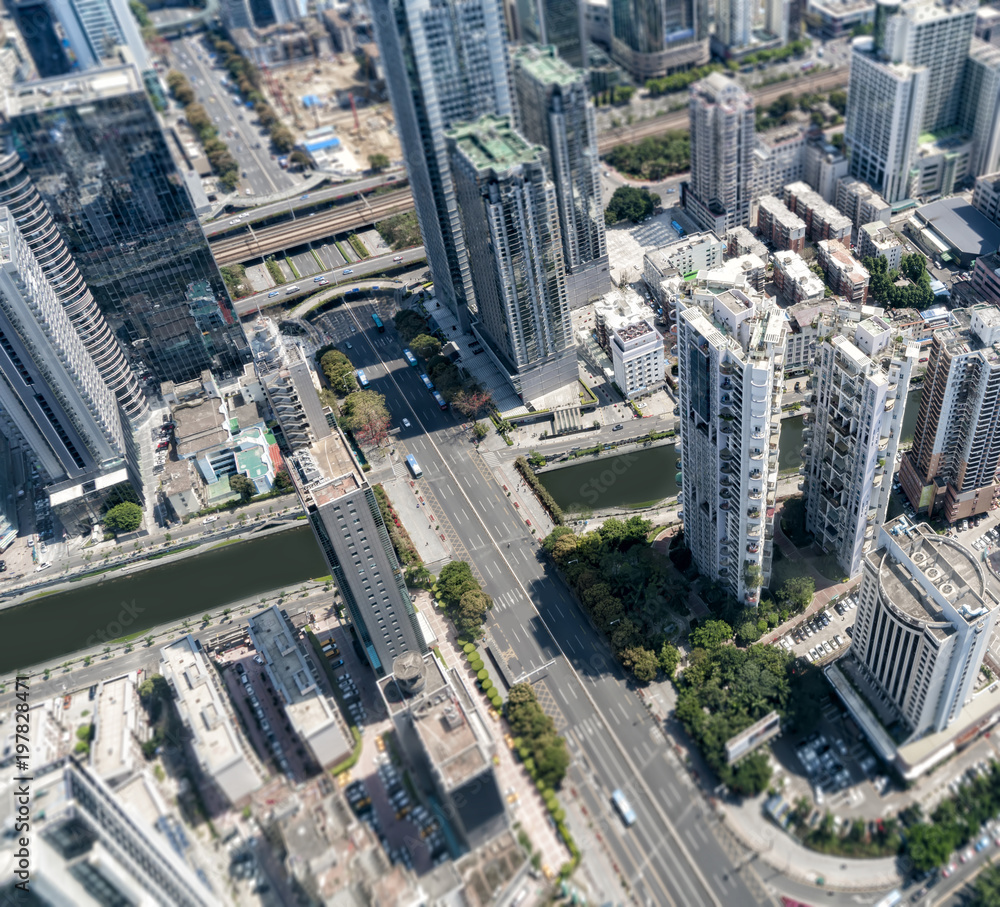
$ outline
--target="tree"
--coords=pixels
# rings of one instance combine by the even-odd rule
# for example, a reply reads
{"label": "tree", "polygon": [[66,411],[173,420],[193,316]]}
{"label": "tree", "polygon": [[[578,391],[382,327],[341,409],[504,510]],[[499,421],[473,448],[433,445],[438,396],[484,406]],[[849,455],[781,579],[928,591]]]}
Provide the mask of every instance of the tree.
{"label": "tree", "polygon": [[829,104],[836,109],[838,113],[842,116],[846,114],[847,100],[847,95],[845,91],[841,90],[835,90],[830,92],[829,97]]}
{"label": "tree", "polygon": [[393,251],[398,251],[420,245],[422,241],[419,225],[415,212],[411,211],[395,215],[375,224],[376,229],[385,241],[392,247]]}
{"label": "tree", "polygon": [[488,612],[493,606],[492,598],[478,589],[471,589],[462,595],[459,603],[456,624],[459,628],[468,632],[478,632],[485,621]]}
{"label": "tree", "polygon": [[425,318],[417,312],[409,309],[404,309],[396,314],[393,319],[395,328],[403,340],[408,343],[413,338],[421,334],[426,334],[430,329],[429,325]]}
{"label": "tree", "polygon": [[293,149],[295,142],[294,137],[290,131],[284,126],[278,126],[271,131],[270,136],[272,144],[279,153],[287,153]]}
{"label": "tree", "polygon": [[620,654],[623,665],[631,670],[636,679],[642,682],[649,682],[655,679],[659,668],[659,660],[654,652],[641,646],[624,649]]}
{"label": "tree", "polygon": [[364,446],[379,446],[388,439],[388,432],[391,422],[383,395],[371,390],[362,390],[348,395],[342,407],[340,423],[347,430],[351,431],[358,442]]}
{"label": "tree", "polygon": [[409,340],[409,347],[414,354],[424,360],[429,360],[439,355],[441,348],[441,342],[436,338],[427,334],[420,334]]}
{"label": "tree", "polygon": [[808,576],[800,576],[798,577],[790,577],[779,589],[776,597],[779,604],[785,606],[794,611],[803,611],[811,604],[815,591],[815,583],[813,578]]}
{"label": "tree", "polygon": [[287,469],[282,469],[277,472],[275,476],[274,485],[275,489],[281,492],[287,492],[292,490],[293,486]]}
{"label": "tree", "polygon": [[971,907],[1000,907],[1000,867],[990,865],[982,870],[976,880],[972,899],[969,903]]}
{"label": "tree", "polygon": [[710,620],[690,632],[689,639],[692,648],[714,649],[719,647],[725,642],[733,638],[733,628],[727,623],[720,620]]}
{"label": "tree", "polygon": [[537,776],[548,788],[557,789],[564,777],[570,761],[564,738],[554,735],[548,735],[536,741],[534,749],[534,758]]}
{"label": "tree", "polygon": [[243,503],[249,502],[256,492],[256,488],[249,478],[241,474],[237,474],[230,477],[229,484],[232,491],[239,495]]}
{"label": "tree", "polygon": [[478,419],[492,404],[491,393],[479,389],[460,392],[452,402],[452,406],[465,416],[473,420]]}
{"label": "tree", "polygon": [[106,530],[115,533],[127,533],[137,530],[142,522],[142,508],[132,502],[123,502],[113,507],[105,514],[103,522]]}
{"label": "tree", "polygon": [[553,559],[559,564],[564,565],[573,558],[576,553],[577,545],[576,535],[570,534],[562,537],[557,540],[552,550]]}
{"label": "tree", "polygon": [[605,210],[605,223],[610,226],[623,220],[629,220],[636,223],[651,215],[660,201],[659,196],[652,194],[645,188],[640,189],[632,186],[622,186],[616,189]]}
{"label": "tree", "polygon": [[390,167],[390,159],[384,153],[372,153],[368,157],[370,168],[374,173],[379,173]]}
{"label": "tree", "polygon": [[668,678],[673,678],[680,661],[680,653],[677,647],[669,642],[664,642],[659,654],[659,664],[660,668]]}
{"label": "tree", "polygon": [[771,765],[766,753],[756,752],[742,760],[731,774],[729,785],[732,789],[747,796],[755,796],[768,788],[772,773]]}
{"label": "tree", "polygon": [[929,871],[946,863],[955,846],[951,837],[945,829],[936,824],[919,823],[909,828],[907,836],[907,851],[915,869],[919,871]]}
{"label": "tree", "polygon": [[442,569],[437,579],[437,593],[439,598],[444,604],[446,608],[454,608],[458,605],[464,593],[481,588],[473,575],[469,564],[463,561],[451,561]]}
{"label": "tree", "polygon": [[473,432],[477,440],[481,440],[488,435],[489,429],[485,423],[481,422],[476,422],[473,428]]}
{"label": "tree", "polygon": [[335,392],[341,395],[346,395],[357,389],[356,371],[350,359],[340,350],[333,349],[324,353],[320,360],[320,367],[330,386]]}

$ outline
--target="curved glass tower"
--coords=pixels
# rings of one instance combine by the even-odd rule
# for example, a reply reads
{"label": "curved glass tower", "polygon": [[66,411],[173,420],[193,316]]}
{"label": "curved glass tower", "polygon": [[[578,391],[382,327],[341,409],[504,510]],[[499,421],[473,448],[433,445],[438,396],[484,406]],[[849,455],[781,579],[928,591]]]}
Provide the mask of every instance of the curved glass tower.
{"label": "curved glass tower", "polygon": [[133,422],[147,413],[146,399],[121,348],[95,301],[42,199],[16,153],[0,155],[0,205],[7,207],[15,219],[20,233],[24,238],[98,369],[103,380],[114,393],[126,416]]}

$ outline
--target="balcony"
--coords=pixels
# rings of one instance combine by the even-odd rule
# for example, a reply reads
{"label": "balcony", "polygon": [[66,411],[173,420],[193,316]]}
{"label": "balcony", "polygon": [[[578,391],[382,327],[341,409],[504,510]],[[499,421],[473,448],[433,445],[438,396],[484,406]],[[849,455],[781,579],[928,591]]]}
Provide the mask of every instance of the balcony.
{"label": "balcony", "polygon": [[720,388],[724,390],[728,390],[732,387],[732,383],[729,377],[723,377],[720,382]]}
{"label": "balcony", "polygon": [[751,459],[759,460],[763,458],[764,454],[763,450],[758,448],[750,450],[750,455]]}
{"label": "balcony", "polygon": [[760,469],[751,469],[748,476],[752,479],[757,480],[761,479],[762,473]]}
{"label": "balcony", "polygon": [[735,370],[732,364],[726,362],[720,363],[719,370],[720,374],[725,376],[729,376],[733,375]]}
{"label": "balcony", "polygon": [[724,500],[719,505],[719,509],[727,512],[730,508],[729,502]]}
{"label": "balcony", "polygon": [[760,507],[751,507],[747,509],[747,516],[752,519],[759,519],[761,515]]}
{"label": "balcony", "polygon": [[885,412],[891,411],[894,407],[895,403],[895,399],[893,398],[886,401],[884,408]]}
{"label": "balcony", "polygon": [[720,458],[724,461],[731,461],[734,455],[732,451],[727,447],[722,449],[720,453]]}
{"label": "balcony", "polygon": [[761,537],[762,531],[761,526],[758,524],[747,526],[746,533],[748,537],[758,539]]}
{"label": "balcony", "polygon": [[749,498],[753,500],[757,500],[761,499],[762,495],[762,491],[758,487],[750,490],[749,494]]}
{"label": "balcony", "polygon": [[724,434],[731,434],[733,430],[732,426],[727,421],[723,421],[718,430]]}
{"label": "balcony", "polygon": [[765,437],[764,432],[762,428],[757,427],[751,430],[751,438],[761,440]]}
{"label": "balcony", "polygon": [[753,554],[759,553],[760,547],[759,542],[754,541],[747,543],[747,552]]}
{"label": "balcony", "polygon": [[729,490],[725,488],[719,489],[719,497],[725,500],[727,500],[732,496]]}

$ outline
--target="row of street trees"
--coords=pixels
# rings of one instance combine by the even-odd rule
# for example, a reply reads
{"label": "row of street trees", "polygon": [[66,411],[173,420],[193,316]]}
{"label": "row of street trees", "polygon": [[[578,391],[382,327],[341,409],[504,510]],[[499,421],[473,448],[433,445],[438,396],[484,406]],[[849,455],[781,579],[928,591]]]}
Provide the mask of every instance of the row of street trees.
{"label": "row of street trees", "polygon": [[476,638],[483,634],[483,626],[494,603],[492,597],[483,592],[479,583],[473,575],[469,564],[463,561],[452,561],[443,568],[436,581],[435,594],[446,610],[460,633],[471,638]]}
{"label": "row of street trees", "polygon": [[165,77],[173,98],[183,107],[187,123],[197,136],[214,171],[218,178],[220,187],[229,193],[234,189],[239,178],[239,166],[226,145],[218,136],[218,130],[202,104],[196,102],[194,91],[185,75],[172,69]]}

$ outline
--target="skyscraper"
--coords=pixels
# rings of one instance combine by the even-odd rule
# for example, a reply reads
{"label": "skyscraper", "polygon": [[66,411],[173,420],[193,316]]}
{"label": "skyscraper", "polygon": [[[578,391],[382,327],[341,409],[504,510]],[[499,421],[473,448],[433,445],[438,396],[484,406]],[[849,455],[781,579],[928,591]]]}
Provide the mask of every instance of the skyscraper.
{"label": "skyscraper", "polygon": [[91,507],[96,511],[108,490],[127,481],[141,494],[135,455],[129,434],[122,425],[118,403],[113,392],[108,388],[8,209],[0,207],[0,430],[10,442],[29,451],[31,459],[37,464],[52,506],[67,515],[63,525],[85,517]]}
{"label": "skyscraper", "polygon": [[[872,549],[886,515],[902,420],[912,368],[918,356],[917,345],[905,349],[900,357],[892,356],[894,330],[889,322],[874,316],[858,324],[841,324],[841,331],[821,344],[815,360],[815,403],[806,441],[806,525],[823,548],[834,552],[845,574],[852,577],[860,572],[864,553]],[[888,370],[877,362],[892,355]]]}
{"label": "skyscraper", "polygon": [[954,325],[933,333],[931,348],[911,450],[903,456],[900,471],[901,485],[912,506],[919,512],[939,513],[950,522],[988,511],[1000,501],[1000,489],[994,478],[1000,468],[1000,312],[993,305],[980,305],[966,310],[953,310]]}
{"label": "skyscraper", "polygon": [[571,67],[558,56],[553,48],[524,47],[517,50],[512,57],[513,80],[518,112],[518,130],[529,142],[546,147],[551,165],[551,176],[556,188],[567,275],[567,295],[571,308],[603,295],[609,287],[608,264],[595,123],[586,80],[582,71]]}
{"label": "skyscraper", "polygon": [[881,0],[877,5],[873,36],[854,39],[852,52],[845,140],[849,153],[851,174],[869,183],[892,204],[909,196],[914,189],[909,184],[918,137],[923,133],[938,133],[958,125],[962,116],[963,86],[975,19],[975,5],[968,2],[938,3],[928,0],[916,0],[906,5],[889,0]]}
{"label": "skyscraper", "polygon": [[58,231],[52,216],[30,179],[17,155],[11,153],[0,156],[0,205],[6,206],[15,218],[20,232],[28,244],[105,382],[113,391],[127,417],[133,421],[141,419],[148,411],[145,397],[119,343],[115,338]]}
{"label": "skyscraper", "polygon": [[944,730],[953,722],[972,695],[997,614],[997,604],[979,557],[954,540],[938,536],[926,523],[911,524],[901,516],[880,529],[877,549],[866,555],[850,653],[881,702],[909,729],[908,740]]}
{"label": "skyscraper", "polygon": [[470,258],[477,263],[473,276],[478,310],[474,328],[497,365],[504,370],[524,400],[535,399],[577,381],[577,364],[565,284],[566,278],[558,214],[558,197],[548,172],[548,155],[542,147],[530,144],[512,128],[508,118],[485,117],[447,132],[456,196]]}
{"label": "skyscraper", "polygon": [[498,0],[372,0],[372,16],[424,244],[437,297],[454,311],[464,326],[468,326],[470,310],[475,311],[475,299],[468,256],[457,207],[444,134],[451,126],[487,115],[509,116],[512,112],[505,30]]}
{"label": "skyscraper", "polygon": [[749,226],[751,202],[754,190],[753,156],[755,141],[755,112],[752,98],[736,81],[719,73],[713,73],[692,85],[689,105],[690,123],[691,167],[690,181],[684,191],[684,206],[703,230],[710,230],[721,236],[731,229],[740,226]]}
{"label": "skyscraper", "polygon": [[708,63],[709,53],[707,30],[707,4],[698,3],[694,0],[611,0],[612,57],[639,82]]}
{"label": "skyscraper", "polygon": [[677,339],[684,538],[702,575],[722,584],[738,601],[752,607],[759,602],[760,587],[769,583],[772,555],[772,533],[777,476],[786,316],[773,302],[749,289],[696,289],[691,303],[677,315]]}
{"label": "skyscraper", "polygon": [[995,172],[1000,168],[1000,47],[973,39],[965,71],[961,119],[961,127],[973,140],[972,158],[969,164],[969,172],[976,177]]}
{"label": "skyscraper", "polygon": [[517,0],[515,5],[519,40],[527,44],[555,46],[560,58],[572,67],[583,68],[586,63],[586,42],[585,25],[579,0]]}
{"label": "skyscraper", "polygon": [[754,6],[749,0],[720,0],[717,6],[715,39],[726,48],[735,49],[740,49],[747,46],[751,42]]}
{"label": "skyscraper", "polygon": [[67,79],[51,79],[8,89],[7,114],[15,148],[85,280],[115,334],[153,369],[160,380],[188,381],[208,367],[218,374],[239,370],[248,359],[247,344],[183,182],[171,158],[164,137],[137,70],[131,65],[89,71]]}
{"label": "skyscraper", "polygon": [[101,65],[112,57],[112,49],[119,44],[127,46],[135,63],[143,71],[149,68],[147,53],[135,18],[125,0],[49,0],[50,8],[62,26],[70,49],[75,57],[75,66],[82,69],[90,69]]}

